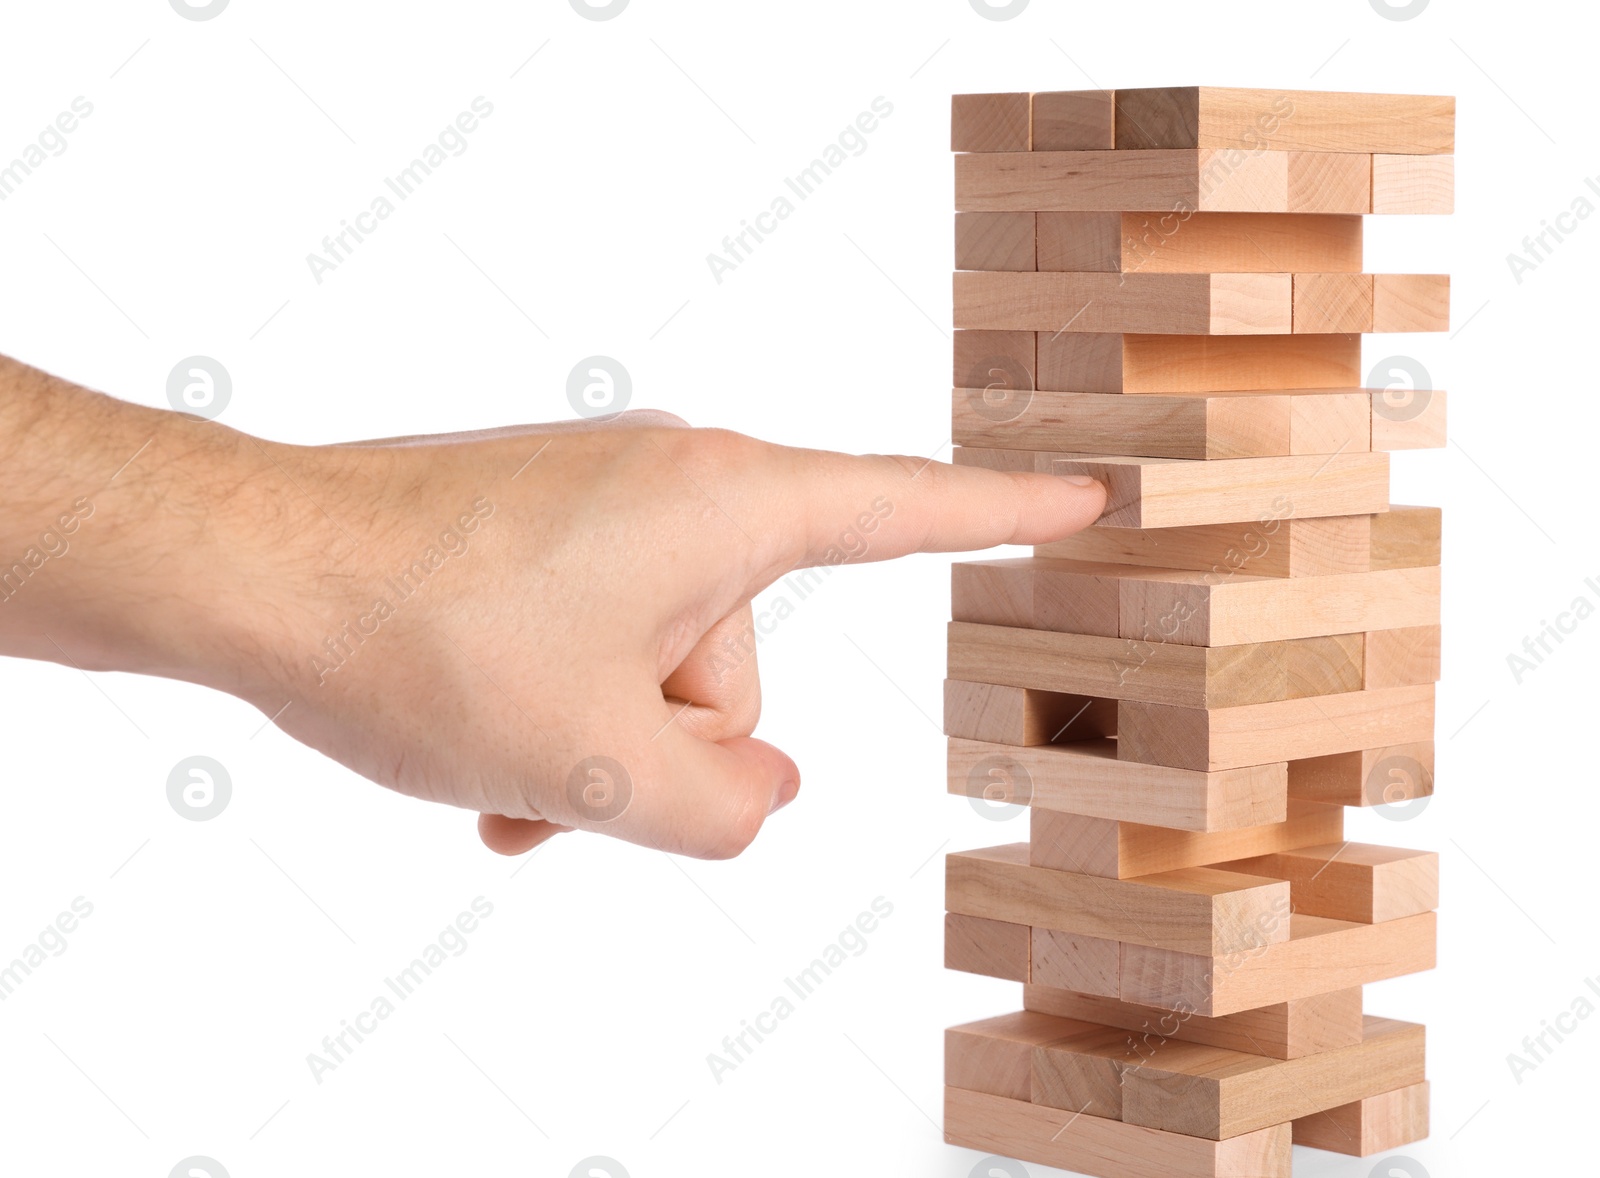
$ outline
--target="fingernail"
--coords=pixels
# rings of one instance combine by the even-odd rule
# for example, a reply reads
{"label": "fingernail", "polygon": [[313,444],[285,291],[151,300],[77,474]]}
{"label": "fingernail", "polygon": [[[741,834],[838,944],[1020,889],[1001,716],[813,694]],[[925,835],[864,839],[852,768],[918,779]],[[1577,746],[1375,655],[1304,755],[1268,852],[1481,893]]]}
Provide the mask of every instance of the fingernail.
{"label": "fingernail", "polygon": [[774,813],[790,803],[796,798],[799,790],[799,783],[796,779],[784,782],[779,788],[776,799],[770,812]]}
{"label": "fingernail", "polygon": [[1095,484],[1098,480],[1090,476],[1081,474],[1070,474],[1059,476],[1065,481],[1073,485],[1085,487]]}

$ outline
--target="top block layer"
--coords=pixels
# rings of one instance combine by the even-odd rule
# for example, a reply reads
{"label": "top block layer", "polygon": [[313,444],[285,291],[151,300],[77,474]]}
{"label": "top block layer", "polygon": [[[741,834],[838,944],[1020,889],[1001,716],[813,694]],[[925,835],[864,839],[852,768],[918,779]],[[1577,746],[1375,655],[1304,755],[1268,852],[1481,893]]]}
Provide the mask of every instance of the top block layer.
{"label": "top block layer", "polygon": [[1451,154],[1454,148],[1455,99],[1447,96],[1352,93],[1196,87],[1115,90],[1115,145],[1117,149],[1194,148],[1406,154]]}

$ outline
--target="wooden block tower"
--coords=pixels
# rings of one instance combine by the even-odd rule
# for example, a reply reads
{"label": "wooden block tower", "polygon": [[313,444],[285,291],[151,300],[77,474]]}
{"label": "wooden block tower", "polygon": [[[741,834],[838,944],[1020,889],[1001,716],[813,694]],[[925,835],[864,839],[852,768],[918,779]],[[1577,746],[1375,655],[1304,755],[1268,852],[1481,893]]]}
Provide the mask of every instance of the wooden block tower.
{"label": "wooden block tower", "polygon": [[1185,88],[955,97],[954,434],[958,464],[1098,477],[1110,490],[1099,524],[1027,557],[955,565],[945,706],[950,790],[989,805],[1027,805],[1031,840],[947,857],[947,966],[1024,983],[1022,1010],[947,1031],[945,1137],[962,1146],[1110,1178],[1290,1175],[1292,1143],[1363,1156],[1419,1140],[1429,1132],[1423,1027],[1365,1013],[1362,985],[1434,966],[1437,855],[1345,841],[1343,807],[1401,803],[1431,794],[1440,645],[1440,512],[1389,504],[1389,452],[1444,445],[1445,394],[1436,390],[1362,387],[1361,333],[1447,330],[1448,276],[1372,274],[1362,266],[1363,214],[1451,212],[1454,99],[1445,97]]}

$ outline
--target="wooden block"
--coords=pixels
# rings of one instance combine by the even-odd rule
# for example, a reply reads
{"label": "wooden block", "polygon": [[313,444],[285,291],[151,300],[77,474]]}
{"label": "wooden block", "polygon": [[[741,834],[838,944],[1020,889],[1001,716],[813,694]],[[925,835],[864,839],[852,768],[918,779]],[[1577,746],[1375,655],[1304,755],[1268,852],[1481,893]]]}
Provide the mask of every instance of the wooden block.
{"label": "wooden block", "polygon": [[1031,213],[956,213],[955,218],[955,268],[959,270],[982,270],[1031,271],[1036,267],[1035,215]]}
{"label": "wooden block", "polygon": [[1037,746],[1054,742],[1110,737],[1115,735],[1115,701],[1062,693],[951,679],[945,681],[944,729],[947,736],[976,741],[1017,746]]}
{"label": "wooden block", "polygon": [[1287,211],[1297,214],[1364,214],[1372,211],[1371,156],[1366,154],[1307,152],[1288,152],[1286,163]]}
{"label": "wooden block", "polygon": [[1072,392],[1131,393],[1177,392],[1184,393],[1355,387],[1361,383],[1360,335],[1270,335],[1248,336],[1171,335],[1065,332],[1040,332],[1036,353],[1038,388]]}
{"label": "wooden block", "polygon": [[1116,1120],[1124,1120],[1122,1095],[1125,1071],[1136,1069],[1141,1059],[1140,1045],[1125,1029],[1101,1028],[1096,1031],[1034,1047],[1031,1051],[1031,1075],[1030,1096],[1033,1103]]}
{"label": "wooden block", "polygon": [[1032,98],[1032,149],[1038,151],[1064,151],[1107,150],[1115,148],[1115,126],[1112,90],[1033,93]]}
{"label": "wooden block", "polygon": [[1281,274],[1176,274],[1024,273],[957,271],[954,275],[954,325],[959,329],[1108,332],[1227,335],[1288,333],[1292,325],[1292,276]]}
{"label": "wooden block", "polygon": [[1066,451],[1196,459],[1209,459],[1368,451],[1372,401],[1366,391],[1301,390],[1281,393],[1159,394],[1133,397],[1102,393],[1036,392],[1011,417],[995,410],[991,400],[973,389],[956,389],[953,393],[954,440],[957,444],[1027,449],[1058,448]]}
{"label": "wooden block", "polygon": [[1363,1037],[1362,994],[1360,987],[1314,995],[1215,1018],[1204,1017],[1187,1010],[1165,1010],[1123,1002],[1115,998],[1057,988],[1037,982],[1024,987],[1024,1002],[1026,1009],[1131,1030],[1147,1051],[1165,1038],[1193,1042],[1280,1059],[1298,1058],[1360,1043]]}
{"label": "wooden block", "polygon": [[955,152],[1027,152],[1030,147],[1030,95],[1026,93],[1005,93],[1001,94],[961,94],[952,96],[952,130],[951,149]]}
{"label": "wooden block", "polygon": [[1339,841],[1317,846],[1307,846],[1218,864],[1219,868],[1291,882],[1291,902],[1296,913],[1358,923],[1373,923],[1398,919],[1436,909],[1439,895],[1439,861],[1437,853]]}
{"label": "wooden block", "polygon": [[1127,566],[1061,561],[1041,561],[1032,557],[956,563],[952,564],[952,616],[956,621],[1115,638],[1119,630],[1119,578],[1128,571]]}
{"label": "wooden block", "polygon": [[1290,803],[1287,821],[1235,830],[1203,833],[1104,819],[1037,808],[1030,811],[1030,863],[1034,866],[1116,879],[1122,879],[1237,860],[1253,862],[1276,851],[1343,843],[1343,807],[1301,802]]}
{"label": "wooden block", "polygon": [[1455,98],[1446,96],[1270,90],[1209,87],[1117,89],[1115,140],[1118,149],[1234,148],[1255,151],[1349,152],[1449,155],[1454,149]]}
{"label": "wooden block", "polygon": [[1091,1024],[1023,1010],[948,1028],[945,1033],[945,1084],[957,1088],[1020,1100],[1029,1099],[1033,1066],[1032,1055],[1035,1047],[1059,1040],[1076,1038],[1104,1032]]}
{"label": "wooden block", "polygon": [[[1114,527],[1161,528],[1247,521],[1381,513],[1388,509],[1389,456],[1384,452],[1232,459],[1199,462],[1171,459],[1050,452],[1037,452],[1032,468],[1040,473],[1092,475],[1108,487],[1107,506],[1097,524]],[[958,446],[952,460],[957,464],[1013,470],[1025,469],[1014,456],[1024,452]]]}
{"label": "wooden block", "polygon": [[1435,747],[1430,739],[1374,748],[1290,761],[1288,770],[1289,795],[1298,799],[1349,806],[1394,805],[1433,794]]}
{"label": "wooden block", "polygon": [[1449,155],[1430,156],[1375,154],[1372,159],[1372,213],[1377,214],[1449,214],[1453,212],[1453,157]]}
{"label": "wooden block", "polygon": [[1290,917],[1290,940],[1224,959],[1128,945],[1122,949],[1121,1001],[1167,1009],[1190,1010],[1203,1016],[1218,1017],[1335,990],[1342,990],[1434,968],[1436,957],[1436,913],[1427,913],[1378,924],[1349,923],[1302,915]]}
{"label": "wooden block", "polygon": [[[948,629],[948,674],[952,678],[1107,699],[1131,699],[1198,709],[1213,709],[1305,698],[1306,686],[1336,678],[1354,694],[1361,683],[1362,642],[1331,641],[1328,637],[1213,647],[953,622]],[[1311,672],[1325,667],[1322,676]]]}
{"label": "wooden block", "polygon": [[1033,212],[1122,211],[1365,212],[1367,208],[1330,208],[1297,210],[1290,207],[1289,160],[1287,153],[1261,153],[1240,158],[1237,152],[1198,150],[1128,152],[1114,151],[1018,151],[954,156],[956,208],[961,211],[1029,211]]}
{"label": "wooden block", "polygon": [[1060,541],[1034,547],[1040,557],[1090,560],[1212,572],[1219,575],[1234,572],[1270,577],[1322,576],[1368,571],[1370,562],[1370,532],[1373,519],[1387,519],[1386,515],[1357,515],[1152,529],[1088,528]]}
{"label": "wooden block", "polygon": [[[1126,571],[1120,578],[1120,636],[1199,645],[1224,646],[1409,627],[1436,627],[1440,614],[1440,576],[1438,567],[1341,574],[1323,577],[1269,578],[1237,573],[1220,578],[1210,573],[1182,570],[1150,570],[1145,578]],[[1402,660],[1415,647],[1425,647],[1425,636],[1380,641],[1383,653]],[[1056,561],[1036,568],[1037,580],[1070,576],[1078,562]],[[1109,570],[1130,568],[1122,565],[1082,565],[1109,580]],[[1426,657],[1426,649],[1418,649],[1417,658]]]}
{"label": "wooden block", "polygon": [[1296,273],[1293,277],[1293,331],[1297,333],[1343,333],[1371,331],[1373,322],[1373,276],[1368,273]]}
{"label": "wooden block", "polygon": [[[1250,272],[1271,273],[1322,272],[1359,272],[1362,267],[1362,220],[1356,216],[1294,216],[1248,213],[1178,213],[1057,212],[1037,214],[1037,268],[1042,271],[1180,273]],[[1019,269],[1033,268],[992,266],[967,269]]]}
{"label": "wooden block", "polygon": [[[1010,400],[1004,394],[1015,391],[1031,391],[1035,386],[1035,333],[1023,331],[958,331],[953,334],[953,380],[972,403],[970,411],[981,418],[1004,418],[1027,404],[1025,400]],[[972,390],[979,390],[985,395],[973,398]]]}
{"label": "wooden block", "polygon": [[1032,972],[1027,980],[1063,990],[1115,999],[1120,989],[1120,966],[1121,944],[1116,941],[1045,928],[1033,928],[1031,942]]}
{"label": "wooden block", "polygon": [[1377,569],[1411,568],[1440,565],[1441,557],[1442,514],[1439,508],[1392,505],[1388,512],[1372,517],[1370,567]]}
{"label": "wooden block", "polygon": [[1449,330],[1449,275],[1392,275],[1373,275],[1373,307],[1372,332],[1442,332]]}
{"label": "wooden block", "polygon": [[1218,1142],[1125,1124],[1119,1121],[956,1088],[945,1089],[944,1132],[946,1143],[992,1154],[1009,1156],[1098,1178],[1289,1178],[1291,1171],[1291,1130],[1287,1124]]}
{"label": "wooden block", "polygon": [[945,968],[1013,981],[1027,982],[1030,978],[1031,931],[1028,926],[949,913],[945,915]]}
{"label": "wooden block", "polygon": [[1443,390],[1418,390],[1399,388],[1372,391],[1373,411],[1371,421],[1371,449],[1378,450],[1441,448],[1446,444],[1447,410],[1447,393]]}
{"label": "wooden block", "polygon": [[1050,212],[1035,214],[1037,231],[1036,268],[1042,271],[1067,272],[1118,272],[1122,271],[1124,214],[1119,212]]}
{"label": "wooden block", "polygon": [[1295,1144],[1353,1156],[1366,1157],[1393,1150],[1425,1139],[1430,1133],[1429,1103],[1430,1085],[1426,1081],[1374,1096],[1294,1120],[1292,1132]]}
{"label": "wooden block", "polygon": [[1363,660],[1363,686],[1368,690],[1382,688],[1437,683],[1441,676],[1441,628],[1435,625],[1373,631],[1365,635]]}
{"label": "wooden block", "polygon": [[946,857],[946,909],[951,912],[1076,933],[1108,940],[1213,956],[1247,950],[1288,938],[1288,931],[1281,915],[1289,910],[1289,884],[1202,868],[1191,868],[1127,880],[1112,880],[1032,867],[1027,862],[1028,846],[1021,844],[954,853]]}
{"label": "wooden block", "polygon": [[1283,764],[1254,766],[1224,773],[1197,773],[1117,760],[1114,740],[1090,740],[1061,745],[1014,748],[952,738],[948,743],[947,789],[952,795],[985,796],[994,768],[1025,785],[1023,800],[1032,807],[1060,810],[1118,821],[1136,820],[1184,830],[1219,831],[1285,821],[1287,814],[1287,770]]}
{"label": "wooden block", "polygon": [[[1425,1065],[1424,1028],[1420,1025],[1366,1015],[1362,1043],[1294,1060],[1281,1061],[1192,1044],[1167,1044],[1149,1060],[1122,1073],[1123,1119],[1129,1123],[1222,1140],[1259,1130],[1362,1098],[1365,1094],[1423,1082]],[[1076,1039],[1033,1048],[1036,1080],[1042,1053],[1071,1051]]]}
{"label": "wooden block", "polygon": [[1128,700],[1119,701],[1117,746],[1120,759],[1205,771],[1308,758],[1433,738],[1435,688],[1430,684],[1209,709],[1185,708]]}

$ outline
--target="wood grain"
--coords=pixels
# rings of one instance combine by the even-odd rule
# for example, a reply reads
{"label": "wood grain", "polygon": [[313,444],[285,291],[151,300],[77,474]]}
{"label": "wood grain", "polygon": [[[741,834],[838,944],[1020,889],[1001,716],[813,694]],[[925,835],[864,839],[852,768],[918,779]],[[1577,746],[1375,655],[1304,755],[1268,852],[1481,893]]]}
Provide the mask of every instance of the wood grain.
{"label": "wood grain", "polygon": [[1032,149],[1038,151],[1108,150],[1115,148],[1115,123],[1112,91],[1106,90],[1041,92],[1032,94]]}
{"label": "wood grain", "polygon": [[1292,328],[1292,277],[1284,274],[1098,273],[956,271],[954,275],[954,326],[963,329],[1222,335],[1284,334]]}
{"label": "wood grain", "polygon": [[1004,1155],[1099,1178],[1290,1178],[1292,1158],[1291,1129],[1285,1124],[1220,1142],[1158,1131],[1112,1120],[956,1088],[945,1089],[944,1134],[946,1143],[987,1153]]}
{"label": "wood grain", "polygon": [[1452,155],[1430,156],[1375,154],[1372,159],[1372,213],[1377,214],[1449,214],[1453,212],[1454,171]]}
{"label": "wood grain", "polygon": [[1425,1139],[1430,1133],[1430,1085],[1425,1081],[1385,1093],[1372,1096],[1295,1120],[1292,1131],[1295,1144],[1353,1156],[1366,1157],[1393,1150]]}
{"label": "wood grain", "polygon": [[1110,880],[1029,866],[1027,843],[949,854],[946,858],[946,911],[1076,933],[1123,943],[1214,956],[1255,949],[1287,938],[1288,883],[1202,868],[1191,868],[1127,880]]}
{"label": "wood grain", "polygon": [[1115,144],[1120,149],[1234,148],[1254,151],[1377,152],[1426,155],[1449,154],[1454,150],[1455,98],[1442,96],[1204,87],[1119,88],[1115,93]]}
{"label": "wood grain", "polygon": [[1346,389],[1361,385],[1360,335],[1262,335],[1242,336],[1056,332],[1040,332],[1036,349],[1038,384],[1042,389],[1076,392],[1127,393],[1189,393],[1323,388]]}
{"label": "wood grain", "polygon": [[951,129],[951,150],[955,152],[1027,152],[1030,147],[1030,95],[1026,93],[996,93],[992,94],[960,94],[952,96]]}
{"label": "wood grain", "polygon": [[955,218],[954,243],[955,268],[959,270],[1001,270],[1032,271],[1036,264],[1035,215],[1031,213],[956,213]]}
{"label": "wood grain", "polygon": [[1166,1038],[1199,1043],[1280,1059],[1293,1059],[1359,1043],[1363,1038],[1362,993],[1360,987],[1310,996],[1214,1018],[1179,1010],[1166,1010],[1124,1002],[1095,992],[1077,992],[1037,980],[1023,988],[1026,1009],[1130,1030],[1147,1046]]}
{"label": "wood grain", "polygon": [[1398,920],[1374,924],[1343,922],[1296,914],[1289,919],[1290,938],[1249,953],[1219,958],[1125,944],[1122,957],[1121,1000],[1164,1009],[1189,1010],[1213,1018],[1334,990],[1342,990],[1433,968],[1436,962],[1437,915],[1426,913]]}
{"label": "wood grain", "polygon": [[1435,686],[1428,684],[1220,708],[1184,708],[1132,700],[1119,700],[1117,749],[1120,759],[1201,771],[1209,771],[1321,756],[1433,738]]}
{"label": "wood grain", "polygon": [[1119,821],[1137,821],[1190,831],[1222,831],[1280,822],[1287,819],[1287,768],[1285,762],[1217,773],[1200,773],[1118,760],[1114,740],[1093,740],[1028,748],[1017,748],[952,738],[948,743],[947,790],[953,795],[983,798],[989,791],[993,769],[1025,786],[1011,802]]}
{"label": "wood grain", "polygon": [[1016,151],[959,155],[954,157],[956,210],[965,211],[1071,212],[1076,211],[1141,211],[1159,213],[1191,211],[1284,212],[1296,211],[1365,212],[1367,208],[1290,209],[1287,153],[1262,153],[1237,159],[1237,153],[1203,150],[1153,151]]}
{"label": "wood grain", "polygon": [[945,919],[944,968],[1025,983],[1030,980],[1031,930],[1028,926],[946,912]]}
{"label": "wood grain", "polygon": [[1439,859],[1436,853],[1337,840],[1318,846],[1305,846],[1217,864],[1219,868],[1291,882],[1291,902],[1296,913],[1362,923],[1389,921],[1436,909],[1439,895]]}

